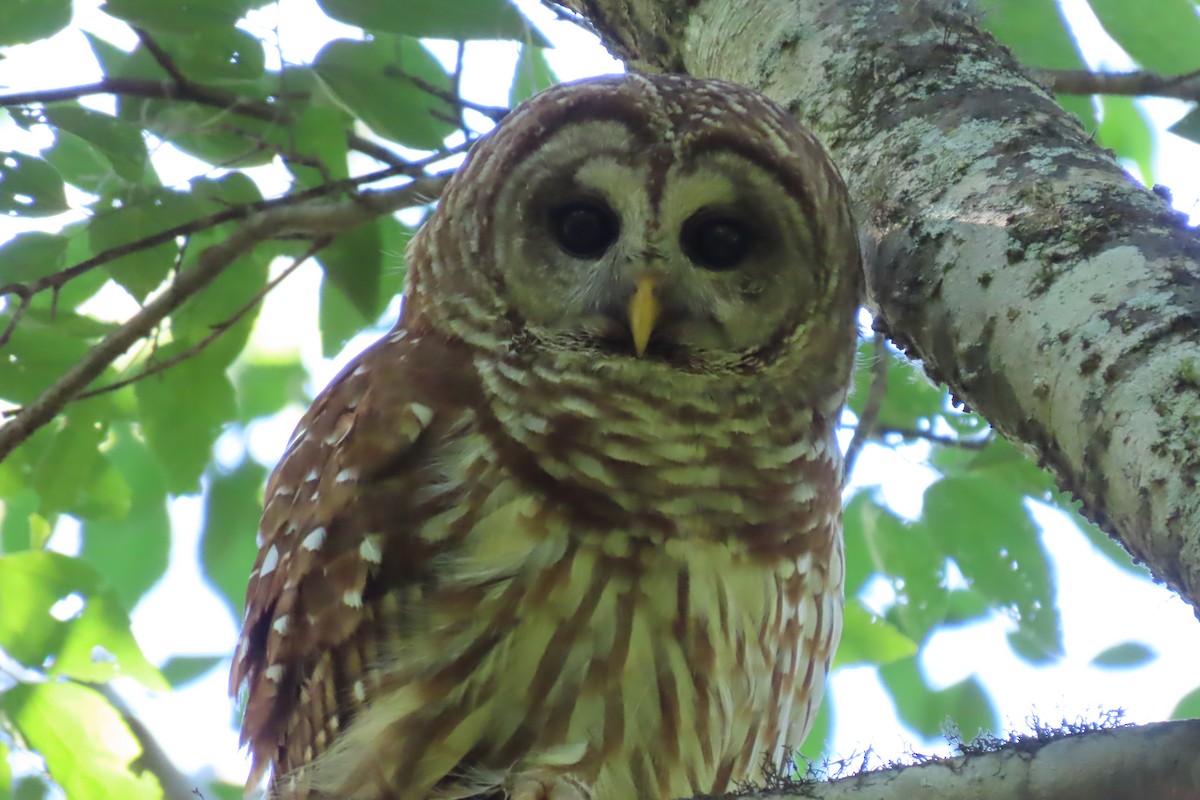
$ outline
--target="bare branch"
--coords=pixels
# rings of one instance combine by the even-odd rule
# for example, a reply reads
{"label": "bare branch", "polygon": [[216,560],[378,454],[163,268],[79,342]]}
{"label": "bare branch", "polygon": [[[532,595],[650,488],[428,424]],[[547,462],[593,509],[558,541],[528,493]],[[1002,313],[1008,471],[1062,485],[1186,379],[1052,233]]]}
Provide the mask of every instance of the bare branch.
{"label": "bare branch", "polygon": [[1065,800],[1085,797],[1091,800],[1126,800],[1130,798],[1191,798],[1196,797],[1195,754],[1200,746],[1200,719],[1098,730],[1046,740],[1019,741],[991,752],[973,752],[962,756],[864,773],[826,783],[799,783],[746,796],[760,800],[782,800],[801,796],[818,800],[851,800],[865,796],[877,800],[1026,800]]}
{"label": "bare branch", "polygon": [[129,320],[108,335],[37,398],[0,429],[0,460],[57,414],[130,347],[188,299],[209,284],[239,257],[260,243],[274,237],[291,234],[312,237],[332,236],[394,210],[423,202],[425,198],[439,195],[449,175],[443,174],[418,180],[396,189],[361,194],[344,201],[280,206],[256,213],[226,239],[204,251],[192,268],[178,273],[170,285]]}
{"label": "bare branch", "polygon": [[1174,76],[1164,76],[1145,71],[1123,73],[1105,72],[1093,72],[1085,70],[1039,70],[1034,72],[1034,77],[1055,93],[1081,95],[1101,94],[1129,96],[1158,96],[1200,102],[1200,71]]}

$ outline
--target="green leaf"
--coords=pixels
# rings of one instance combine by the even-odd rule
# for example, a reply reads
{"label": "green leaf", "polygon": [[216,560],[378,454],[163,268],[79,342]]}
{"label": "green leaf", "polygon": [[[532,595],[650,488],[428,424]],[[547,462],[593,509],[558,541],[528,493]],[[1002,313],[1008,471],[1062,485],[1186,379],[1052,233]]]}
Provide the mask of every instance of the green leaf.
{"label": "green leaf", "polygon": [[119,472],[115,471],[99,447],[106,437],[106,425],[81,408],[74,408],[64,416],[49,446],[33,469],[30,484],[41,496],[40,514],[48,518],[62,510],[83,518],[122,518],[128,513],[130,505],[130,491]]}
{"label": "green leaf", "polygon": [[515,7],[505,0],[456,0],[452,4],[441,0],[393,0],[386,2],[355,0],[317,0],[323,12],[332,18],[351,25],[415,37],[463,40],[472,39],[515,39],[521,41],[534,41],[541,46],[549,45],[530,25]]}
{"label": "green leaf", "polygon": [[[234,101],[256,104],[261,112],[270,112],[273,106],[267,102],[269,92],[277,89],[278,77],[265,74],[265,58],[262,41],[242,30],[230,27],[208,31],[202,36],[156,34],[156,43],[167,53],[177,69],[193,81],[218,91],[213,103],[202,104],[189,100],[171,100],[123,95],[117,97],[117,118],[123,122],[146,129],[188,153],[220,167],[245,167],[268,163],[275,157],[275,149],[267,144],[277,124],[254,115],[233,111]],[[110,77],[165,81],[169,77],[143,44],[130,53],[113,52],[92,37],[92,45]],[[286,119],[286,111],[279,106],[279,120]],[[222,89],[230,94],[227,98],[219,96]],[[161,7],[174,8],[173,3]]]}
{"label": "green leaf", "polygon": [[148,165],[148,153],[139,128],[112,116],[75,104],[58,104],[46,108],[44,114],[48,122],[63,132],[69,132],[90,145],[120,177],[134,184],[141,181]]}
{"label": "green leaf", "polygon": [[1023,497],[1028,496],[1047,501],[1055,490],[1053,480],[1049,474],[1003,438],[995,437],[983,449],[976,451],[954,448],[940,448],[934,452],[932,459],[933,465],[947,477],[973,477],[993,482],[997,488],[1011,495],[1014,502],[1020,502]]}
{"label": "green leaf", "polygon": [[18,778],[13,793],[13,800],[49,800],[52,791],[57,792],[57,789],[52,787],[47,779],[44,778],[39,774]]}
{"label": "green leaf", "polygon": [[866,611],[859,603],[850,600],[844,609],[843,631],[834,662],[835,666],[846,666],[860,664],[882,664],[914,655],[918,652],[918,644],[890,624]]}
{"label": "green leaf", "polygon": [[[887,390],[877,420],[878,426],[905,429],[914,429],[920,427],[920,423],[941,414],[945,393],[943,389],[934,386],[923,373],[901,355],[888,351]],[[860,415],[870,393],[872,370],[869,366],[874,355],[873,343],[867,342],[859,346],[859,362],[864,366],[856,371],[854,388],[848,404],[855,414]]]}
{"label": "green leaf", "polygon": [[[0,557],[0,605],[5,611],[0,617],[0,648],[30,669],[45,669],[51,675],[68,677],[89,682],[106,682],[120,675],[129,675],[153,690],[164,689],[168,686],[155,667],[146,660],[131,633],[129,619],[114,591],[106,586],[92,567],[81,560],[46,551],[25,551]],[[52,613],[60,613],[55,605],[71,596],[81,608],[68,619],[58,619]]]}
{"label": "green leaf", "polygon": [[245,792],[244,786],[210,782],[209,787],[215,800],[244,800]]}
{"label": "green leaf", "polygon": [[1133,99],[1126,97],[1106,96],[1100,98],[1103,115],[1097,134],[1100,144],[1115,151],[1120,159],[1131,161],[1138,167],[1142,181],[1147,185],[1154,184],[1153,154],[1154,144],[1150,123]]}
{"label": "green leaf", "polygon": [[4,22],[0,27],[0,47],[25,44],[51,36],[64,28],[70,23],[72,10],[71,0],[0,0],[0,17]]}
{"label": "green leaf", "polygon": [[990,700],[977,678],[972,677],[941,690],[930,690],[914,656],[887,663],[879,668],[880,678],[892,697],[899,717],[908,725],[926,738],[934,738],[942,732],[949,719],[969,738],[973,738],[977,731],[999,731],[998,716]]}
{"label": "green leaf", "polygon": [[12,795],[12,777],[11,768],[8,762],[10,750],[3,740],[0,740],[0,800],[8,800]]}
{"label": "green leaf", "polygon": [[186,3],[164,3],[159,0],[108,0],[100,7],[108,14],[155,33],[197,37],[206,39],[214,34],[229,29],[250,9],[263,4],[258,0],[190,0]]}
{"label": "green leaf", "polygon": [[[49,527],[37,513],[40,497],[30,489],[10,493],[6,493],[0,507],[0,553],[13,553],[31,549],[39,549],[49,534]],[[18,449],[15,453],[0,464],[0,470],[8,470],[22,450]],[[44,526],[46,531],[38,530]]]}
{"label": "green leaf", "polygon": [[0,247],[0,284],[30,282],[59,271],[63,268],[67,246],[67,237],[35,231],[19,233]]}
{"label": "green leaf", "polygon": [[945,621],[947,596],[942,586],[945,556],[942,548],[932,537],[927,527],[904,522],[889,510],[875,502],[867,492],[854,497],[843,513],[847,559],[847,596],[855,596],[870,575],[879,574],[888,579],[897,597],[896,603],[887,610],[886,619],[913,641],[922,641],[931,629]]}
{"label": "green leaf", "polygon": [[[136,245],[151,236],[164,233],[203,215],[206,209],[197,199],[184,192],[162,190],[149,193],[138,193],[109,202],[116,207],[98,211],[88,229],[89,241],[94,252],[98,253],[114,248]],[[179,244],[173,238],[152,247],[139,249],[107,262],[104,268],[113,279],[140,301],[161,285],[177,262],[179,255]]]}
{"label": "green leaf", "polygon": [[92,194],[100,196],[117,191],[121,188],[122,182],[113,171],[110,164],[89,144],[79,137],[67,131],[56,131],[53,145],[41,153],[46,161],[58,171],[64,181]]}
{"label": "green leaf", "polygon": [[319,253],[318,257],[327,280],[336,285],[364,319],[373,320],[382,312],[380,300],[380,281],[382,266],[382,236],[380,223],[372,222],[357,227],[340,235]]}
{"label": "green leaf", "polygon": [[1037,663],[1062,654],[1061,624],[1054,598],[1054,588],[1046,554],[1037,531],[1023,505],[1021,495],[1004,489],[993,480],[974,476],[942,479],[926,490],[921,524],[928,528],[939,549],[952,557],[973,589],[981,593],[992,607],[1012,610],[1017,616],[1018,631],[1009,638],[1024,657]]}
{"label": "green leaf", "polygon": [[1113,669],[1127,669],[1140,667],[1155,659],[1157,655],[1153,649],[1144,643],[1132,641],[1128,641],[1110,647],[1095,656],[1090,663],[1093,667]]}
{"label": "green leaf", "polygon": [[1168,128],[1171,133],[1189,140],[1193,142],[1200,143],[1200,107],[1192,109],[1183,117]]}
{"label": "green leaf", "polygon": [[142,752],[142,746],[120,715],[98,692],[86,687],[69,683],[18,684],[0,696],[0,706],[29,746],[45,759],[47,771],[68,798],[86,798],[90,800],[161,800],[162,790],[151,773],[134,774],[132,764]]}
{"label": "green leaf", "polygon": [[234,366],[234,383],[237,390],[240,422],[247,423],[254,419],[271,415],[285,408],[289,403],[306,404],[308,399],[305,394],[304,388],[309,374],[297,357],[286,361],[265,361],[241,360]]}
{"label": "green leaf", "polygon": [[257,553],[256,533],[262,512],[262,493],[267,471],[252,459],[247,459],[232,473],[214,475],[205,498],[204,525],[202,531],[200,561],[204,574],[227,603],[234,619],[240,621],[243,615],[246,582]]}
{"label": "green leaf", "polygon": [[213,655],[209,656],[174,656],[168,659],[161,669],[163,675],[173,687],[178,688],[202,677],[225,660],[226,655]]}
{"label": "green leaf", "polygon": [[1107,33],[1135,60],[1145,68],[1167,75],[1190,73],[1200,67],[1200,19],[1194,0],[1155,0],[1152,13],[1146,13],[1146,7],[1123,0],[1089,0],[1089,4]]}
{"label": "green leaf", "polygon": [[10,216],[24,216],[31,217],[50,216],[69,210],[62,177],[54,167],[41,158],[17,152],[0,152],[0,213]]}
{"label": "green leaf", "polygon": [[[162,466],[168,492],[175,494],[190,494],[199,491],[199,478],[211,458],[212,447],[224,426],[236,417],[235,395],[222,363],[213,363],[202,353],[172,366],[163,372],[139,381],[134,385],[145,439]],[[167,360],[183,348],[173,344],[159,350],[157,356]]]}
{"label": "green leaf", "polygon": [[[111,329],[111,325],[68,312],[60,311],[52,320],[48,313],[36,308],[29,308],[14,331],[5,349],[5,357],[0,359],[0,397],[21,405],[31,402],[88,351],[100,333]],[[0,329],[4,328],[11,318],[11,311],[0,312]],[[114,373],[110,370],[104,374],[104,380],[112,379]]]}
{"label": "green leaf", "polygon": [[116,590],[126,608],[134,608],[143,595],[161,578],[167,568],[171,541],[171,531],[167,508],[167,490],[158,462],[129,423],[116,423],[111,430],[112,445],[106,453],[111,464],[122,476],[130,492],[129,513],[121,520],[86,520],[83,526],[82,558],[95,567]]}
{"label": "green leaf", "polygon": [[509,94],[509,103],[510,107],[557,83],[557,79],[546,58],[545,49],[527,44],[522,47],[515,67]]}
{"label": "green leaf", "polygon": [[[1022,63],[1034,68],[1047,69],[1086,69],[1086,64],[1056,0],[980,0],[979,20],[1000,42],[1009,47]],[[1096,117],[1090,98],[1073,96],[1059,96],[1059,102],[1067,110],[1075,114],[1090,128],[1095,125]]]}
{"label": "green leaf", "polygon": [[[219,337],[205,346],[205,356],[212,364],[229,365],[242,350],[248,340],[260,307],[257,303],[233,324],[229,322],[267,282],[273,247],[268,244],[253,249],[226,268],[200,292],[190,298],[171,318],[172,334],[179,343],[196,344],[217,330],[221,331]],[[225,207],[256,202],[261,198],[256,186],[245,174],[232,172],[217,181],[199,180],[193,182],[193,195],[208,201],[214,207]],[[220,242],[230,228],[223,227],[194,237],[184,258],[183,267],[185,271],[193,268],[209,247]]]}
{"label": "green leaf", "polygon": [[321,336],[323,358],[334,358],[351,339],[374,321],[363,317],[340,289],[329,280],[323,277],[319,297],[319,321]]}
{"label": "green leaf", "polygon": [[418,78],[445,92],[453,91],[449,79],[439,64],[421,45],[418,40],[400,36],[382,35],[370,41],[339,39],[328,43],[317,55],[312,68],[332,95],[349,111],[379,135],[418,149],[433,150],[441,147],[445,138],[456,130],[456,112],[446,101],[419,88],[410,78]]}
{"label": "green leaf", "polygon": [[[340,108],[308,104],[292,126],[285,130],[279,129],[291,140],[286,147],[281,146],[285,163],[301,187],[314,187],[332,180],[344,179],[349,176],[347,136],[352,130],[353,120]],[[316,80],[311,71],[294,69],[288,72],[289,85],[297,79],[297,72],[311,80]]]}
{"label": "green leaf", "polygon": [[1182,697],[1170,714],[1170,719],[1193,719],[1200,718],[1200,687],[1198,687]]}

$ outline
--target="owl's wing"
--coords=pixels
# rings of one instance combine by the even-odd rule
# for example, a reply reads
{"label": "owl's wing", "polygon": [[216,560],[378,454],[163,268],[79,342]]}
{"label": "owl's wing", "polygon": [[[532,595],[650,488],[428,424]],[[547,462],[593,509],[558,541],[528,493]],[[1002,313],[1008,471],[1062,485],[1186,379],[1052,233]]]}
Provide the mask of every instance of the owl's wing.
{"label": "owl's wing", "polygon": [[249,743],[254,765],[247,786],[254,786],[272,764],[277,778],[309,763],[328,746],[371,692],[369,669],[379,657],[379,644],[396,634],[395,612],[381,614],[396,592],[422,583],[432,554],[417,534],[423,520],[438,511],[429,487],[437,482],[437,448],[457,432],[479,392],[464,354],[440,337],[420,336],[396,330],[352,361],[317,399],[297,427],[283,457],[267,484],[260,533],[260,550],[247,588],[246,615],[231,672],[231,692],[248,687],[241,742]]}

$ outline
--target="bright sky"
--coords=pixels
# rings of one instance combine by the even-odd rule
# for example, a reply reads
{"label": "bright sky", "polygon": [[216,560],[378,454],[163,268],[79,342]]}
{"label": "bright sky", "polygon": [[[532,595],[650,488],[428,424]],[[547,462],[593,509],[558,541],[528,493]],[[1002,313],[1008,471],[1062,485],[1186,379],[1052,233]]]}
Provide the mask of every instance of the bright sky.
{"label": "bright sky", "polygon": [[[1003,636],[1012,625],[1001,617],[938,634],[926,650],[923,666],[934,685],[947,686],[975,673],[985,683],[1007,725],[1021,729],[1032,714],[1047,722],[1075,718],[1097,719],[1101,710],[1123,707],[1131,723],[1165,719],[1181,696],[1198,685],[1195,666],[1200,659],[1200,628],[1188,607],[1166,591],[1115,568],[1057,511],[1038,506],[1034,511],[1052,555],[1064,628],[1066,657],[1048,668],[1033,668],[1014,655]],[[153,661],[181,654],[227,654],[232,650],[237,630],[219,600],[208,590],[195,568],[201,507],[199,498],[180,498],[171,507],[176,534],[169,572],[133,613],[135,635]],[[225,779],[239,784],[247,770],[232,728],[233,710],[225,695],[225,666],[203,679],[166,698],[152,698],[137,686],[125,687],[127,695],[182,769],[195,772],[214,767]],[[913,749],[929,753],[936,747],[918,740],[897,722],[890,699],[869,667],[839,670],[831,683],[836,711],[834,753],[845,757],[870,747],[884,760]],[[296,347],[314,371],[316,390],[371,337],[360,337],[334,362],[321,361],[316,324],[317,267],[307,264],[265,302],[253,345],[267,350]],[[13,48],[0,63],[0,85],[22,90],[82,84],[96,68],[80,38],[67,33],[31,48]],[[1200,148],[1160,131],[1185,111],[1181,103],[1155,101],[1144,104],[1158,127],[1157,179],[1171,186],[1179,209],[1200,218]],[[884,485],[884,495],[902,514],[917,515],[921,488],[933,477],[920,463],[920,447],[896,451],[873,447],[864,454],[855,477],[859,485]],[[327,20],[313,25],[315,0],[283,0],[278,7],[255,13],[250,24],[255,33],[278,26],[284,54],[289,61],[308,61],[335,31]],[[549,55],[553,66],[565,80],[621,69],[595,42],[569,24],[557,22],[533,0],[519,0],[560,48]],[[470,99],[492,105],[504,105],[516,47],[501,44],[471,43],[464,92]],[[1121,69],[1130,65],[1099,28],[1082,0],[1063,0],[1094,64]],[[276,460],[301,410],[253,427],[247,439],[251,454],[268,465]],[[1099,652],[1124,641],[1137,641],[1150,646],[1159,657],[1137,670],[1104,670],[1088,664]],[[184,181],[205,167],[165,146],[154,161],[167,182]],[[77,21],[123,46],[133,46],[133,37],[77,1]],[[36,146],[37,140],[0,125],[0,148]],[[55,547],[77,553],[79,532],[66,524],[54,537]],[[267,191],[285,188],[278,174],[265,167],[254,172]],[[232,459],[244,445],[229,435],[220,443],[219,455]],[[107,313],[123,314],[119,299],[108,297]],[[296,340],[296,319],[314,320]],[[0,240],[16,231],[0,219]],[[453,49],[435,48],[439,57],[452,58]]]}

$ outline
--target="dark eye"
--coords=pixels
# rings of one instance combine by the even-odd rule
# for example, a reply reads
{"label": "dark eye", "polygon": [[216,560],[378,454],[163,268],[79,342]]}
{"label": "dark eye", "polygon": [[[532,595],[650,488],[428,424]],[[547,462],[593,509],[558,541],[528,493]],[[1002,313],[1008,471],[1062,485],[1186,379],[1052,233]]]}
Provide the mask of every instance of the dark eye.
{"label": "dark eye", "polygon": [[582,259],[598,259],[617,239],[619,232],[619,221],[614,211],[606,203],[591,199],[582,199],[569,202],[554,209],[550,217],[551,231],[558,245],[568,254]]}
{"label": "dark eye", "polygon": [[752,240],[751,232],[742,221],[724,212],[701,211],[689,218],[683,225],[680,241],[683,251],[692,262],[705,269],[720,271],[733,269],[741,262],[749,251]]}

